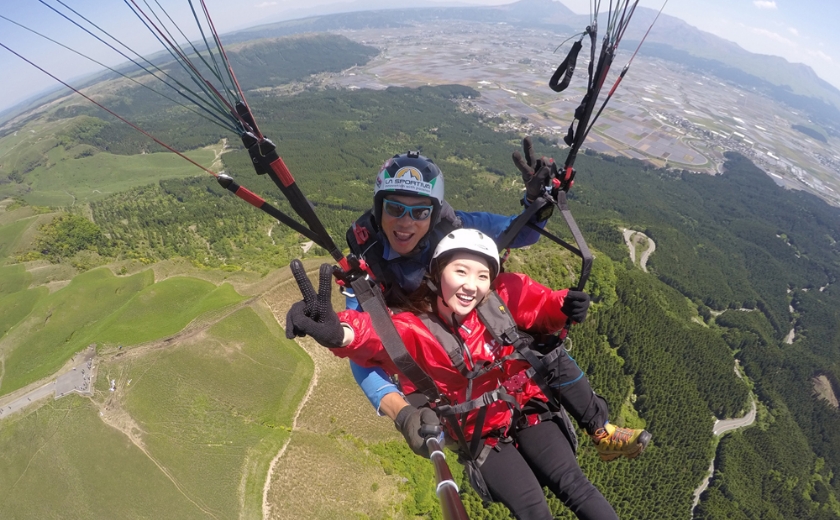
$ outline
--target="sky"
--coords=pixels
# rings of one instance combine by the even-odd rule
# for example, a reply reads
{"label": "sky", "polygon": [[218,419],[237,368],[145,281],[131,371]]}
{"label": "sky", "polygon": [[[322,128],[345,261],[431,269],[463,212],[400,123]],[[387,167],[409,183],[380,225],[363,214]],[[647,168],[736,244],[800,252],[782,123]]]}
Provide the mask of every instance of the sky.
{"label": "sky", "polygon": [[[821,78],[840,89],[840,33],[835,29],[840,16],[840,3],[836,0],[669,0],[664,13],[681,19],[694,26],[736,43],[751,52],[780,56],[792,62],[804,63],[812,67]],[[45,6],[63,9],[59,1],[74,9],[143,55],[163,49],[125,4],[126,0],[0,0],[0,16],[22,24],[109,65],[115,65],[127,61]],[[328,0],[205,0],[219,33],[300,16],[305,10],[322,9],[332,12],[364,4],[365,0],[352,3]],[[101,67],[0,18],[0,43],[9,47],[65,81],[96,71]],[[0,46],[0,110],[13,106],[31,96],[56,85],[55,81]],[[192,18],[187,0],[146,0],[153,5],[158,1],[185,30],[189,24],[181,23]],[[583,14],[590,12],[590,0],[563,0],[563,4],[576,13]],[[460,4],[491,5],[511,3],[511,0],[458,0]],[[640,5],[658,10],[662,4],[661,0],[640,0]],[[199,34],[187,32],[187,37],[194,38]]]}

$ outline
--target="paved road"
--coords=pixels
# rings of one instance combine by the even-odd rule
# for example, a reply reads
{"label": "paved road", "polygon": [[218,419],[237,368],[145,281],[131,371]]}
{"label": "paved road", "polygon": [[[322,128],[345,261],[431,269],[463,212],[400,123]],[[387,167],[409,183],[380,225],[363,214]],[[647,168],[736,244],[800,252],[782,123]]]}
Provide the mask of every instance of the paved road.
{"label": "paved road", "polygon": [[0,420],[40,400],[52,396],[57,399],[75,392],[81,395],[92,395],[92,385],[91,378],[94,367],[93,360],[95,353],[95,348],[89,348],[80,354],[76,355],[74,360],[75,364],[70,371],[58,376],[53,380],[9,402],[4,402],[0,408]]}
{"label": "paved road", "polygon": [[751,409],[744,417],[740,418],[718,420],[714,422],[713,433],[718,436],[726,432],[753,424],[756,416],[756,403],[753,397]]}
{"label": "paved road", "polygon": [[646,266],[649,257],[655,250],[656,246],[654,241],[645,235],[643,233],[625,228],[622,231],[625,242],[629,250],[631,260],[635,265],[636,261],[636,253],[635,242],[632,237],[637,234],[640,236],[648,240],[648,247],[642,254],[638,262],[640,267],[644,272],[648,272]]}
{"label": "paved road", "polygon": [[646,266],[649,256],[655,251],[656,247],[655,242],[649,237],[641,233],[638,234],[646,237],[649,244],[647,250],[643,252],[639,263],[641,268],[644,272],[648,272]]}
{"label": "paved road", "polygon": [[0,407],[0,420],[18,411],[32,403],[49,396],[55,395],[55,382],[52,381],[44,385],[9,403],[4,403],[2,407]]}
{"label": "paved road", "polygon": [[[756,404],[755,397],[751,396],[752,402],[751,409],[744,417],[731,419],[716,420],[713,427],[713,434],[719,436],[728,431],[748,426],[754,423],[756,415]],[[694,499],[692,507],[692,517],[694,510],[699,502],[701,494],[707,489],[714,471],[714,457],[710,464],[707,475],[694,493]]]}

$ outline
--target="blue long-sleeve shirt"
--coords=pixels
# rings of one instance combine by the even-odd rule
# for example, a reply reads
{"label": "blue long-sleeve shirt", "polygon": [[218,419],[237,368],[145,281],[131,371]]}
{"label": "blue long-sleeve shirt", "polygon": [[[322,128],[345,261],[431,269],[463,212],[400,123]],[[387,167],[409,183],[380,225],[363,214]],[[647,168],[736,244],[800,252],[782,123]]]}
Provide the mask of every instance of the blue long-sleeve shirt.
{"label": "blue long-sleeve shirt", "polygon": [[[383,257],[388,260],[387,267],[400,287],[408,293],[412,292],[418,288],[431,259],[432,250],[428,244],[419,254],[408,257],[402,257],[391,250],[386,240],[384,244]],[[364,368],[350,361],[351,370],[357,383],[378,413],[382,398],[389,393],[399,392],[398,388],[381,368]],[[483,233],[497,240],[517,216],[505,216],[484,212],[470,212],[456,211],[456,216],[460,218],[463,228],[477,229]],[[538,242],[540,234],[525,225],[509,246],[517,249]],[[360,307],[355,297],[346,296],[346,308],[358,310]],[[432,233],[441,233],[434,229]],[[537,225],[544,225],[543,221]]]}

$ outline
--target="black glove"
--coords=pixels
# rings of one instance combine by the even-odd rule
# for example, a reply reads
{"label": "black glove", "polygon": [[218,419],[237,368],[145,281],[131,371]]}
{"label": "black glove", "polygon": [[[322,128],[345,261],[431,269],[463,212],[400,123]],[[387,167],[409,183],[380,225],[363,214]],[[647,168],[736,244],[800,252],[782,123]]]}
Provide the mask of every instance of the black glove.
{"label": "black glove", "polygon": [[581,291],[569,290],[567,293],[561,308],[561,312],[567,316],[572,322],[580,323],[585,320],[590,303],[590,298],[588,294]]}
{"label": "black glove", "polygon": [[304,270],[301,262],[295,258],[290,265],[291,270],[303,296],[303,300],[295,303],[288,312],[286,318],[286,337],[291,340],[296,336],[310,336],[321,345],[330,348],[336,348],[341,347],[344,339],[344,329],[332,307],[331,300],[331,287],[332,267],[328,264],[322,264],[320,269],[319,286],[319,291],[316,293]]}
{"label": "black glove", "polygon": [[403,435],[412,451],[417,454],[424,457],[428,457],[429,455],[424,436],[420,434],[420,428],[425,425],[435,427],[439,430],[441,422],[435,412],[429,408],[419,408],[409,405],[401,409],[395,420],[395,426]]}
{"label": "black glove", "polygon": [[516,150],[512,155],[513,161],[515,165],[520,171],[526,187],[526,199],[531,202],[541,195],[553,172],[556,177],[558,170],[553,158],[542,157],[536,160],[530,136],[523,139],[523,149],[525,158]]}

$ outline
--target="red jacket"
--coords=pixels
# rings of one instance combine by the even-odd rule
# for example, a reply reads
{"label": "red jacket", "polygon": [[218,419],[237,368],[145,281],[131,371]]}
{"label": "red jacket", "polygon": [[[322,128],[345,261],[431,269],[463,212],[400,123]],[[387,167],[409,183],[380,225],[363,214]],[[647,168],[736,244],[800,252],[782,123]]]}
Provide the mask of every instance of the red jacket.
{"label": "red jacket", "polygon": [[[498,367],[473,380],[472,395],[466,396],[468,380],[454,367],[447,353],[418,317],[408,311],[393,316],[394,323],[409,353],[423,370],[434,380],[439,390],[452,404],[465,402],[497,388],[503,383],[522,406],[532,398],[547,401],[538,386],[523,374],[530,366],[526,361],[506,360]],[[550,334],[563,328],[567,318],[560,310],[568,290],[554,291],[535,282],[525,275],[516,273],[501,273],[493,285],[520,329]],[[332,350],[338,357],[347,357],[364,367],[380,366],[390,375],[398,374],[404,391],[409,393],[415,390],[414,386],[394,365],[373,328],[368,315],[354,310],[339,312],[339,319],[352,327],[356,337],[350,345]],[[492,337],[473,310],[462,323],[459,332],[475,363],[493,362],[514,352],[512,346],[500,346]],[[511,412],[506,403],[498,401],[489,405],[482,435],[510,426]],[[477,410],[469,413],[464,433],[468,439],[472,437]],[[464,359],[468,369],[474,368]],[[444,317],[446,322],[451,322],[451,317]]]}

